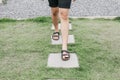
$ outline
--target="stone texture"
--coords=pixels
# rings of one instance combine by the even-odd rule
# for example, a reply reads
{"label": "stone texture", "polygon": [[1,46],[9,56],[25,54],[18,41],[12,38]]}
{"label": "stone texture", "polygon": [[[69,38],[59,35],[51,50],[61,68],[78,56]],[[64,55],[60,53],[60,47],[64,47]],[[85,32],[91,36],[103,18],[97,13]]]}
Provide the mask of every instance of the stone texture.
{"label": "stone texture", "polygon": [[[62,40],[61,35],[59,40],[53,40],[51,35],[51,41],[53,45],[57,45],[62,44]],[[71,44],[75,43],[75,40],[74,35],[69,35],[68,38],[68,43]]]}
{"label": "stone texture", "polygon": [[49,55],[47,67],[54,68],[78,68],[79,66],[77,55],[74,53],[70,53],[70,60],[66,61],[63,61],[61,58],[61,54],[59,53],[52,53]]}
{"label": "stone texture", "polygon": [[[21,0],[23,1],[19,0],[7,0],[7,4],[3,5],[0,5],[0,18],[13,18],[18,19],[31,18],[41,16],[50,16],[51,12],[50,13],[50,9],[48,5],[48,0]],[[73,17],[78,17],[95,16],[120,16],[120,0],[76,0],[76,2],[73,2],[70,10],[70,14],[69,15]]]}

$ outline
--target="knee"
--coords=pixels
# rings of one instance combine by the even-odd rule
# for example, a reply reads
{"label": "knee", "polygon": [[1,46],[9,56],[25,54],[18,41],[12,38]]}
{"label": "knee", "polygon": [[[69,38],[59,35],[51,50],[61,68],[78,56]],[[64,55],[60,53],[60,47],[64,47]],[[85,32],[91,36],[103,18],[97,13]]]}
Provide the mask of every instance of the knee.
{"label": "knee", "polygon": [[52,15],[53,16],[55,17],[58,16],[58,10],[57,10],[53,12]]}
{"label": "knee", "polygon": [[63,20],[68,20],[68,14],[63,12],[60,13],[60,18]]}

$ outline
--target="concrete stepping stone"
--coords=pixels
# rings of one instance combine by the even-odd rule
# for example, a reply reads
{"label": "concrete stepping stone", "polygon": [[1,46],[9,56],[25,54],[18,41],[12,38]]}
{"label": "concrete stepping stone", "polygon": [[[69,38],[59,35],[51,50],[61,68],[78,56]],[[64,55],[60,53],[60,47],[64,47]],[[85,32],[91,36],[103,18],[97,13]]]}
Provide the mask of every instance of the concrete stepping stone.
{"label": "concrete stepping stone", "polygon": [[[59,40],[53,40],[51,35],[51,41],[53,45],[57,45],[62,44],[62,37],[60,36]],[[75,43],[75,40],[74,35],[69,35],[68,38],[68,43],[71,44]]]}
{"label": "concrete stepping stone", "polygon": [[[72,25],[73,24],[69,23],[69,30],[72,30]],[[61,28],[61,24],[59,22],[58,28],[59,26],[59,31]],[[53,23],[51,29],[54,30],[55,29]]]}
{"label": "concrete stepping stone", "polygon": [[63,61],[61,58],[61,53],[51,53],[48,58],[48,60],[47,67],[54,68],[78,68],[79,66],[77,55],[74,53],[70,53],[70,60],[66,61]]}

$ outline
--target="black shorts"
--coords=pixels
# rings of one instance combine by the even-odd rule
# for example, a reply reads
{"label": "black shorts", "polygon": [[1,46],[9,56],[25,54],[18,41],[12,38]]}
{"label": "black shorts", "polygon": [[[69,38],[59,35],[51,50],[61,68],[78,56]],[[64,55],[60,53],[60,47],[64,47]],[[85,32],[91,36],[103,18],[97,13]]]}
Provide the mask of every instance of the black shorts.
{"label": "black shorts", "polygon": [[49,2],[49,6],[52,7],[67,8],[69,9],[71,5],[71,0],[48,0]]}

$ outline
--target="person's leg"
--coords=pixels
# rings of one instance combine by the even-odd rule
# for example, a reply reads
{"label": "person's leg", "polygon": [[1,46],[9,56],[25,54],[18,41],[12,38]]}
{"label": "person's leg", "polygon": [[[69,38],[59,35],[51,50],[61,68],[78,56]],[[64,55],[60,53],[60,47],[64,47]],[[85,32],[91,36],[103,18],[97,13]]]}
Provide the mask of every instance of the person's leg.
{"label": "person's leg", "polygon": [[58,21],[59,15],[58,17],[59,9],[58,7],[53,7],[55,8],[51,8],[52,20],[53,24],[55,28],[55,32],[59,32],[58,25]]}
{"label": "person's leg", "polygon": [[62,50],[67,50],[68,36],[68,32],[69,20],[68,16],[69,10],[70,9],[60,8],[59,9],[59,13],[61,22],[61,26],[62,40]]}
{"label": "person's leg", "polygon": [[71,0],[59,0],[59,6],[58,4],[59,10],[59,14],[61,23],[61,27],[62,39],[62,52],[61,50],[62,55],[62,59],[65,60],[69,60],[70,56],[68,50],[67,49],[68,39],[68,35],[69,31],[68,33],[69,27],[69,20],[68,16],[71,3]]}
{"label": "person's leg", "polygon": [[59,38],[59,34],[58,23],[58,19],[59,15],[58,17],[59,10],[58,5],[58,0],[48,0],[49,4],[50,8],[51,7],[52,21],[55,28],[55,30],[52,36],[53,40],[58,40]]}
{"label": "person's leg", "polygon": [[62,52],[61,50],[62,54],[62,59],[64,60],[68,60],[70,57],[69,53],[67,49],[68,39],[68,35],[69,31],[68,33],[69,27],[69,18],[68,17],[69,9],[59,8],[59,13],[61,22],[61,26],[62,40]]}
{"label": "person's leg", "polygon": [[59,38],[59,32],[58,23],[59,17],[58,12],[59,14],[59,8],[57,7],[53,7],[51,8],[52,20],[55,30],[52,36],[53,41],[54,40],[58,40]]}

